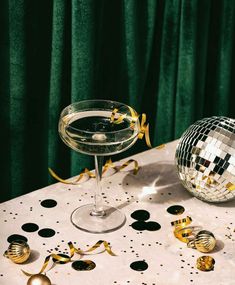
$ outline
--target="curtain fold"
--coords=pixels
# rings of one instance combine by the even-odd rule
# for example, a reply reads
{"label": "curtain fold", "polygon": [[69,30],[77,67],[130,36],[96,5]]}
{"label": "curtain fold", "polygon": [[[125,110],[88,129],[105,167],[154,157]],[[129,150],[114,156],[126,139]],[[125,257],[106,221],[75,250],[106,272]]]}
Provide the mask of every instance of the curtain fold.
{"label": "curtain fold", "polygon": [[[84,167],[93,168],[92,158],[69,150],[60,139],[58,133],[58,121],[61,110],[72,102],[86,99],[101,98],[121,101],[132,106],[140,113],[147,113],[153,146],[178,138],[187,127],[197,119],[214,115],[221,115],[235,117],[235,112],[233,107],[235,63],[235,6],[233,0],[97,0],[56,0],[52,1],[22,0],[0,1],[0,94],[1,110],[0,114],[1,126],[0,170],[1,176],[1,201],[15,197],[42,187],[55,181],[48,175],[48,167],[52,168],[64,178],[77,174]],[[113,160],[147,149],[143,141],[138,141],[134,147],[120,156],[115,156]]]}
{"label": "curtain fold", "polygon": [[[62,107],[69,105],[71,101],[71,6],[70,1],[58,0],[54,2],[52,14],[52,28],[51,49],[50,72],[50,79],[49,96],[45,95],[48,100],[48,111],[44,114],[48,119],[48,145],[47,149],[48,155],[48,167],[56,166],[59,169],[64,169],[63,175],[67,178],[70,174],[70,158],[67,153],[66,149],[61,143],[58,133],[58,121]],[[63,156],[68,157],[64,160],[60,160]],[[52,183],[53,180],[49,178]]]}

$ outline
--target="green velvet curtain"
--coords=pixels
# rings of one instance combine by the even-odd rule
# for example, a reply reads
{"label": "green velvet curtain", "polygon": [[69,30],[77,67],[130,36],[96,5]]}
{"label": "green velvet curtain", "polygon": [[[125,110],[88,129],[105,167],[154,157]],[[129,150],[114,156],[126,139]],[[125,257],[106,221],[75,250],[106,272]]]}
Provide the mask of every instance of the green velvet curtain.
{"label": "green velvet curtain", "polygon": [[[47,185],[53,181],[48,174],[48,165],[64,178],[76,174],[85,166],[93,167],[90,158],[70,151],[58,137],[57,127],[60,110],[71,102],[89,98],[105,98],[124,102],[134,107],[139,113],[147,112],[152,142],[155,145],[178,138],[191,123],[200,118],[215,115],[235,116],[233,101],[235,82],[235,42],[235,0],[84,0],[2,0],[0,4],[0,92],[1,147],[0,151],[1,201],[29,192]],[[145,149],[144,143],[140,140],[132,150],[136,152]]]}

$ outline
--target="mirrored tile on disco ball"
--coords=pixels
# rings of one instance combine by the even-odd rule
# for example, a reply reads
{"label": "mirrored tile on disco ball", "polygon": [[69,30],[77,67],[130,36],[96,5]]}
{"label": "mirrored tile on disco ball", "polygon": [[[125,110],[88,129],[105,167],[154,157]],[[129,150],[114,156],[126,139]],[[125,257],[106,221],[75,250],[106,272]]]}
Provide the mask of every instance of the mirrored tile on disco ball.
{"label": "mirrored tile on disco ball", "polygon": [[[225,187],[229,182],[235,184],[235,130],[235,120],[224,117],[211,117],[196,122],[185,131],[181,138],[176,150],[176,159],[175,159],[180,178],[183,184],[192,194],[201,199],[212,202],[219,202],[226,201],[235,197],[235,191],[231,190],[234,187]],[[231,156],[234,160],[234,164],[232,166],[230,160]]]}

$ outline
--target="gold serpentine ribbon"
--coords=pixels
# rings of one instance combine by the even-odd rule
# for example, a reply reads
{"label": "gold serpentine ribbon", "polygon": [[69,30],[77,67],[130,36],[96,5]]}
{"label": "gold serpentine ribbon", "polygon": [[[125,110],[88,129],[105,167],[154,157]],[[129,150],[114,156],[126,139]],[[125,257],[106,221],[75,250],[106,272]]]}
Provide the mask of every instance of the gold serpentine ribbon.
{"label": "gold serpentine ribbon", "polygon": [[192,236],[193,232],[193,227],[188,227],[188,225],[192,222],[192,218],[190,216],[186,216],[188,217],[171,222],[171,225],[175,227],[174,232],[175,237],[181,241],[185,243],[188,243],[190,240],[190,236]]}
{"label": "gold serpentine ribbon", "polygon": [[[138,137],[139,139],[143,139],[144,136],[145,138],[146,143],[149,148],[152,148],[149,132],[149,124],[146,123],[147,119],[147,117],[145,113],[138,115],[134,110],[134,109],[129,106],[128,107],[130,111],[132,120],[131,125],[132,126],[137,121],[140,116],[141,118],[141,122],[138,121],[138,127],[140,131],[139,132]],[[118,111],[118,110],[116,107],[112,112],[111,114],[110,121],[115,124],[120,124],[127,116],[127,114],[123,114],[121,115],[117,118],[115,118],[115,116]]]}
{"label": "gold serpentine ribbon", "polygon": [[[70,255],[69,257],[65,257],[58,255],[60,254],[55,254],[53,253],[47,256],[44,261],[43,265],[38,274],[40,274],[44,272],[48,265],[51,258],[53,259],[54,263],[61,262],[65,263],[64,264],[72,261],[72,258],[74,255],[76,253],[80,255],[86,255],[100,247],[103,243],[106,252],[110,255],[112,256],[116,256],[116,255],[111,249],[108,242],[103,240],[99,240],[97,243],[87,250],[84,251],[78,248],[75,248],[72,242],[68,242],[68,244],[70,251]],[[21,271],[27,276],[31,276],[36,274],[34,273],[30,273],[23,270]]]}
{"label": "gold serpentine ribbon", "polygon": [[[133,159],[130,159],[122,164],[121,166],[115,166],[111,159],[110,159],[108,160],[107,160],[103,168],[102,173],[103,174],[110,168],[114,169],[117,172],[122,170],[132,163],[134,164],[133,174],[137,174],[138,170],[139,170],[139,166],[137,161]],[[74,181],[68,181],[61,178],[50,168],[48,168],[49,172],[53,178],[62,183],[67,184],[77,185],[82,178],[86,175],[88,175],[89,178],[94,178],[96,177],[94,173],[89,170],[90,169],[85,168]]]}

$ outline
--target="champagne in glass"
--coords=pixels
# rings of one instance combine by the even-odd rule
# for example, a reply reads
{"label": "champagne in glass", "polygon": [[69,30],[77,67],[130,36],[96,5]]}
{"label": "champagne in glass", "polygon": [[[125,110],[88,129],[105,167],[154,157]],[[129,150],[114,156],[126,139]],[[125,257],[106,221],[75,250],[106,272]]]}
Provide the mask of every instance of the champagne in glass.
{"label": "champagne in glass", "polygon": [[[125,215],[117,209],[109,206],[103,205],[101,195],[101,184],[103,160],[104,156],[109,156],[124,151],[133,145],[137,141],[139,130],[138,116],[132,116],[137,113],[128,106],[119,102],[104,100],[88,100],[71,104],[64,109],[61,114],[59,124],[59,132],[62,139],[69,147],[78,152],[94,156],[95,160],[95,169],[97,186],[95,190],[95,199],[94,204],[85,205],[75,209],[71,216],[72,223],[77,227],[85,231],[97,233],[108,232],[117,229],[125,223]],[[113,110],[117,110],[115,116],[122,119],[117,123],[111,119]]]}

